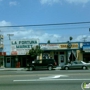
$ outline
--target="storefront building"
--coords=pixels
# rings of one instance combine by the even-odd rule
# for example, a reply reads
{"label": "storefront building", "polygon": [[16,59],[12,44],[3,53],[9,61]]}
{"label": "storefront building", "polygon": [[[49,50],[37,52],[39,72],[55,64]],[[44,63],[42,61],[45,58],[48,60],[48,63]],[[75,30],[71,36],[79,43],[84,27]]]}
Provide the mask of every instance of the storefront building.
{"label": "storefront building", "polygon": [[[90,59],[90,51],[88,52],[86,52],[86,48],[89,49],[90,47],[90,42],[88,47],[87,44],[78,42],[69,42],[63,43],[65,42],[61,43],[49,43],[51,44],[45,43],[39,43],[39,40],[37,39],[31,39],[29,40],[12,40],[11,43],[11,55],[8,55],[4,56],[4,62],[3,66],[7,68],[10,67],[8,68],[19,67],[17,68],[22,67],[26,67],[26,65],[29,58],[30,60],[29,55],[26,55],[27,52],[33,47],[37,45],[40,45],[40,47],[43,51],[44,52],[40,55],[39,59],[46,58],[46,59],[51,58],[55,59],[57,63],[57,65],[61,65],[60,66],[65,64],[69,62],[71,62],[77,60],[88,60],[89,57]],[[3,57],[2,55],[1,59]]]}
{"label": "storefront building", "polygon": [[42,58],[54,58],[56,61],[58,66],[59,65],[63,65],[67,63],[72,61],[79,60],[80,59],[81,61],[82,55],[80,51],[80,43],[74,42],[76,43],[72,42],[74,43],[49,43],[51,44],[44,43],[40,43],[40,46],[43,51],[44,51],[42,55]]}
{"label": "storefront building", "polygon": [[39,45],[39,39],[26,39],[28,40],[24,39],[26,40],[11,40],[11,55],[6,55],[4,58],[4,67],[8,68],[12,68],[16,67],[17,68],[22,67],[26,67],[27,62],[29,58],[29,54],[28,56],[27,54],[31,48],[37,46],[35,45]]}

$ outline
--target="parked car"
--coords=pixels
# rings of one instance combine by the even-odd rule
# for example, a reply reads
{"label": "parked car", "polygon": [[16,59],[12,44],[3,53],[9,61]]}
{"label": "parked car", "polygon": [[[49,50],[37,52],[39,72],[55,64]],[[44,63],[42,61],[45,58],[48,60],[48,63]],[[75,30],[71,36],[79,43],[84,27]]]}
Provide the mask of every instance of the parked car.
{"label": "parked car", "polygon": [[46,69],[51,70],[57,66],[56,61],[53,59],[45,59],[41,60],[35,60],[31,63],[27,65],[28,69],[31,71],[37,69]]}
{"label": "parked car", "polygon": [[81,69],[85,70],[89,68],[87,67],[90,67],[90,63],[86,63],[83,61],[74,61],[65,65],[61,66],[61,69],[66,69],[64,70],[73,69]]}

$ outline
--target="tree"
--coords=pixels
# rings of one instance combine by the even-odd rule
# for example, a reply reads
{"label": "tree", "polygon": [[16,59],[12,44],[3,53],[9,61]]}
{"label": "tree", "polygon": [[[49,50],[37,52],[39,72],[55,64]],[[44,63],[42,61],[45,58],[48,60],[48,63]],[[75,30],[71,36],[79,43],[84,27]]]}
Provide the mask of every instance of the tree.
{"label": "tree", "polygon": [[70,40],[66,42],[68,43],[68,48],[71,48],[72,44],[71,46],[71,40],[74,38],[70,36],[69,39]]}
{"label": "tree", "polygon": [[50,44],[50,40],[48,40],[47,43]]}
{"label": "tree", "polygon": [[31,62],[37,58],[37,56],[41,56],[40,55],[42,52],[43,51],[39,48],[41,47],[37,45],[36,47],[32,47],[29,51],[30,62]]}
{"label": "tree", "polygon": [[70,36],[69,39],[70,41],[74,38]]}

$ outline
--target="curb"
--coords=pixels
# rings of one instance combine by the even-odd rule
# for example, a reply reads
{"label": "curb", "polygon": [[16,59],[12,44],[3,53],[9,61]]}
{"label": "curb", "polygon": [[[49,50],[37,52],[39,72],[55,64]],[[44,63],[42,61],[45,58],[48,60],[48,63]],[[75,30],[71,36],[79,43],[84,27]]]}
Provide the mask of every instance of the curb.
{"label": "curb", "polygon": [[26,68],[0,68],[0,71],[26,71]]}

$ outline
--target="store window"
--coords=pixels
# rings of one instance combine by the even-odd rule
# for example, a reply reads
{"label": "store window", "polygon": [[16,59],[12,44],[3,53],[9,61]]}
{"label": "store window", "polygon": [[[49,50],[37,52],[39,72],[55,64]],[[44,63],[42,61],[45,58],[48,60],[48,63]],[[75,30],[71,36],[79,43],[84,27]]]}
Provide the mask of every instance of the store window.
{"label": "store window", "polygon": [[64,55],[64,52],[60,52],[60,55]]}

